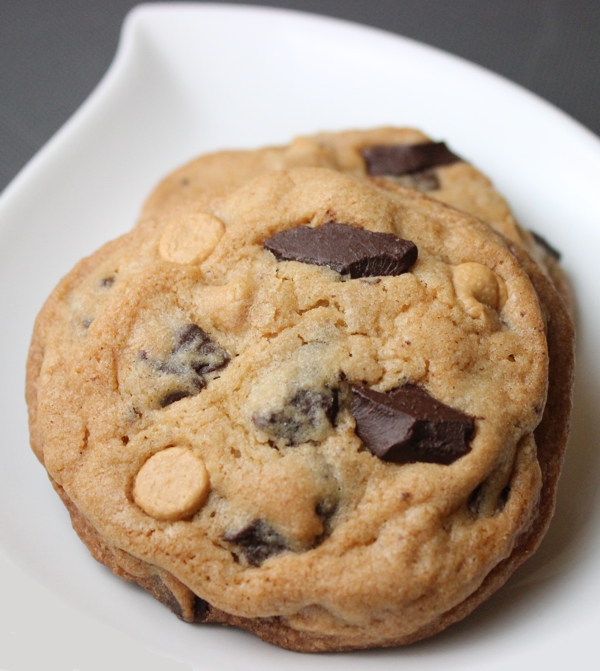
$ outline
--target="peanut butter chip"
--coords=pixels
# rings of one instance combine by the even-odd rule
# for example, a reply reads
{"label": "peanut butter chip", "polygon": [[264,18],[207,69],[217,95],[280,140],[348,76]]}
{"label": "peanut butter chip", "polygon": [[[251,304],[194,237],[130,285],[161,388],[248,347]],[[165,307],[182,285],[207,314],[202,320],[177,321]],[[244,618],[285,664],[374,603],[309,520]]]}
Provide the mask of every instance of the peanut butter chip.
{"label": "peanut butter chip", "polygon": [[453,281],[456,293],[466,312],[473,317],[480,317],[484,312],[484,305],[496,311],[501,304],[502,293],[497,276],[491,269],[479,263],[469,262],[455,267],[453,273]]}
{"label": "peanut butter chip", "polygon": [[171,447],[158,452],[148,459],[137,474],[133,494],[135,503],[150,516],[158,520],[167,521],[180,520],[191,516],[198,511],[207,498],[209,487],[209,477],[203,461],[188,448],[180,447]]}
{"label": "peanut butter chip", "polygon": [[212,253],[225,231],[225,224],[215,216],[205,213],[190,214],[170,222],[162,234],[159,245],[159,252],[165,260],[181,264],[194,264],[201,263]]}

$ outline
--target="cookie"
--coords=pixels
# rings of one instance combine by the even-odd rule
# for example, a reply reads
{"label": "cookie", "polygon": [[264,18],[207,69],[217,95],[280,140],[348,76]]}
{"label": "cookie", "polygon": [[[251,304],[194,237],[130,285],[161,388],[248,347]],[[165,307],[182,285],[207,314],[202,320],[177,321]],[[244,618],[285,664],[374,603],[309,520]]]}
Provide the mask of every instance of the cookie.
{"label": "cookie", "polygon": [[70,512],[75,529],[95,557],[125,579],[137,582],[186,621],[231,623],[285,648],[304,651],[346,650],[404,644],[429,636],[464,616],[500,586],[539,543],[552,514],[556,485],[569,428],[573,334],[571,322],[554,286],[527,253],[473,217],[443,205],[414,189],[321,166],[264,171],[254,178],[216,180],[182,201],[149,205],[136,228],[83,261],[58,285],[38,317],[30,351],[27,386],[32,446]]}
{"label": "cookie", "polygon": [[200,157],[168,176],[155,190],[146,205],[145,212],[148,216],[173,207],[187,199],[193,200],[202,190],[233,184],[240,185],[264,172],[302,166],[325,167],[378,181],[381,187],[393,190],[396,184],[417,189],[433,198],[481,219],[526,250],[553,282],[572,316],[576,312],[569,281],[560,264],[560,253],[539,234],[522,228],[516,221],[507,202],[486,176],[465,160],[457,155],[442,142],[433,142],[423,133],[415,129],[383,127],[371,130],[328,133],[297,137],[288,147],[272,147],[256,151],[226,151]]}

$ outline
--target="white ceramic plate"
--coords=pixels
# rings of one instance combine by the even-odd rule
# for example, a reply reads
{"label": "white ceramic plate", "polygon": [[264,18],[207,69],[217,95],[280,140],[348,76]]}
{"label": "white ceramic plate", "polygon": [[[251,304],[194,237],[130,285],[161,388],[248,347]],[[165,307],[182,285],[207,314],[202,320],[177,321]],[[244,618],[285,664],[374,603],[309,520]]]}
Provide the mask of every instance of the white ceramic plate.
{"label": "white ceramic plate", "polygon": [[[597,138],[553,107],[507,81],[452,56],[396,36],[334,20],[278,10],[216,5],[147,5],[129,14],[114,64],[89,100],[7,188],[0,200],[0,273],[3,441],[0,450],[0,545],[7,558],[0,573],[0,668],[16,668],[5,655],[32,655],[19,642],[35,640],[70,669],[109,668],[89,660],[109,660],[114,669],[149,668],[218,670],[223,669],[311,671],[412,669],[521,670],[536,666],[590,668],[600,624],[600,518],[596,492],[600,471],[599,451],[600,359],[595,348],[600,341],[598,252],[600,248],[600,143]],[[70,529],[67,515],[28,449],[25,406],[22,397],[26,352],[35,314],[58,279],[81,257],[132,226],[145,195],[163,174],[195,155],[209,150],[285,143],[296,134],[385,124],[418,126],[493,176],[525,226],[535,229],[561,250],[581,306],[578,381],[573,434],[553,526],[539,553],[511,579],[508,585],[470,618],[432,640],[405,649],[336,655],[305,656],[278,650],[234,629],[185,625],[140,590],[123,583],[93,561]],[[185,664],[158,659],[146,649]],[[125,652],[134,663],[119,666]],[[70,648],[79,662],[63,656]]]}

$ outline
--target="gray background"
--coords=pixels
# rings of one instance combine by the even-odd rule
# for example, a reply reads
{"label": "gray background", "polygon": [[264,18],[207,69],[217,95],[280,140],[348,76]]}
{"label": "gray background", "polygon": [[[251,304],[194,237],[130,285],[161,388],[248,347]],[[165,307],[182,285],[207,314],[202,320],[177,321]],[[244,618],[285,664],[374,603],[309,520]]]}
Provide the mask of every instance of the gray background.
{"label": "gray background", "polygon": [[[288,0],[261,4],[297,9],[347,19],[392,31],[452,52],[495,71],[546,98],[596,133],[600,133],[600,0]],[[0,0],[0,191],[79,106],[104,74],[114,55],[123,18],[134,2],[127,0]],[[30,579],[0,556],[0,572],[4,584],[25,595],[20,610],[8,612],[0,608],[0,671],[63,670],[95,671],[141,669],[145,671],[183,671],[190,666],[155,656],[120,633],[66,607],[44,588],[32,588]],[[37,602],[31,605],[26,595],[35,593]],[[45,626],[51,617],[53,627]]]}
{"label": "gray background", "polygon": [[[385,29],[441,48],[480,64],[519,83],[555,104],[596,133],[600,133],[600,0],[281,0],[273,2],[242,2],[297,9],[342,18]],[[135,3],[129,0],[0,0],[0,191],[4,188],[26,162],[70,116],[90,93],[109,65],[116,48],[121,24],[126,13]]]}

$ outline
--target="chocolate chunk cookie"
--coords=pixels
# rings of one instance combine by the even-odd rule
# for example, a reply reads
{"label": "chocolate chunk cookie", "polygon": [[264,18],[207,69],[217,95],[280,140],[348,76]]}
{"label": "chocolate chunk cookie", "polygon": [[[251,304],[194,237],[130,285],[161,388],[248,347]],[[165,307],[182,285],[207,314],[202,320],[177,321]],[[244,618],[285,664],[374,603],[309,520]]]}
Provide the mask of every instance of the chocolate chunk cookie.
{"label": "chocolate chunk cookie", "polygon": [[539,543],[553,511],[556,484],[569,427],[573,329],[557,290],[523,248],[500,237],[479,219],[445,206],[413,188],[364,175],[364,158],[352,148],[340,169],[346,147],[306,140],[291,148],[206,159],[208,182],[200,185],[181,171],[158,188],[134,230],[80,262],[55,289],[37,319],[29,356],[27,388],[32,446],[72,516],[73,526],[94,556],[123,578],[137,582],[186,621],[234,624],[286,648],[303,651],[342,650],[405,644],[430,635],[461,618],[498,588]]}

